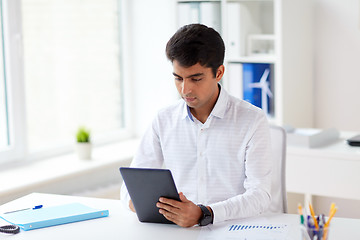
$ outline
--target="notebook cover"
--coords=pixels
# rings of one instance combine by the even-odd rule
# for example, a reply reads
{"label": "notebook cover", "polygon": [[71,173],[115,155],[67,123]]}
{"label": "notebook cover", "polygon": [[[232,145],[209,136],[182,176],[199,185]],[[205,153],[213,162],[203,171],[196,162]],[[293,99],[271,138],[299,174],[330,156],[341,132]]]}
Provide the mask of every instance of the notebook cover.
{"label": "notebook cover", "polygon": [[32,210],[32,209],[16,212],[5,214],[1,214],[0,217],[12,224],[16,224],[24,230],[30,230],[52,226],[69,223],[92,219],[96,218],[105,217],[109,215],[109,210],[102,210],[94,209],[82,204],[78,203],[72,203],[68,204]]}

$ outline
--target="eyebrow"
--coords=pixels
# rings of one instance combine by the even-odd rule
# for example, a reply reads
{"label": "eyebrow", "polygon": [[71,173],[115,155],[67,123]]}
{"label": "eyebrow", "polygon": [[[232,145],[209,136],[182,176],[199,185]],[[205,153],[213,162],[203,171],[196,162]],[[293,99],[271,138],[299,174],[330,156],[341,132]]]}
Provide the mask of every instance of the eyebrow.
{"label": "eyebrow", "polygon": [[[190,75],[185,78],[188,78],[196,77],[204,75],[204,73],[197,73]],[[173,72],[173,74],[175,77],[184,78],[180,76]]]}

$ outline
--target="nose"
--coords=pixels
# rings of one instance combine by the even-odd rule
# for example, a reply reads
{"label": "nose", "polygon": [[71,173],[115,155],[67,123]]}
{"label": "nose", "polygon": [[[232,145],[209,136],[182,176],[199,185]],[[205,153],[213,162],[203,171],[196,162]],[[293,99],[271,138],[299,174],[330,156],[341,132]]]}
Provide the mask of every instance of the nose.
{"label": "nose", "polygon": [[181,86],[181,90],[183,95],[187,95],[191,93],[192,91],[192,85],[191,80],[185,79],[182,82]]}

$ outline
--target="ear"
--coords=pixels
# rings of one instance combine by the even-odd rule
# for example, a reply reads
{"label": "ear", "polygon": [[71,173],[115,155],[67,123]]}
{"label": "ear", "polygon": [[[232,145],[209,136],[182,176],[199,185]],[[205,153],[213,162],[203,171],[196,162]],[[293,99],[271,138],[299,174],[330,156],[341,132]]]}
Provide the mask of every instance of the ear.
{"label": "ear", "polygon": [[222,78],[224,74],[225,69],[224,65],[220,65],[217,70],[216,75],[216,81],[219,82]]}

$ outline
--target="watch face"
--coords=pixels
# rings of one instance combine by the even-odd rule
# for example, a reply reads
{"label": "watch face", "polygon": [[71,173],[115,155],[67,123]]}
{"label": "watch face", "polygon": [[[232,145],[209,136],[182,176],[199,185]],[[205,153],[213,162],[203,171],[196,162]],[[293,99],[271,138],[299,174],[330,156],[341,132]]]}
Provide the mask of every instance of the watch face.
{"label": "watch face", "polygon": [[211,215],[205,215],[200,221],[200,226],[205,226],[211,223],[212,219]]}
{"label": "watch face", "polygon": [[202,205],[198,205],[201,209],[203,215],[199,222],[200,227],[201,226],[205,226],[211,223],[212,223],[212,215],[209,209],[206,207]]}

